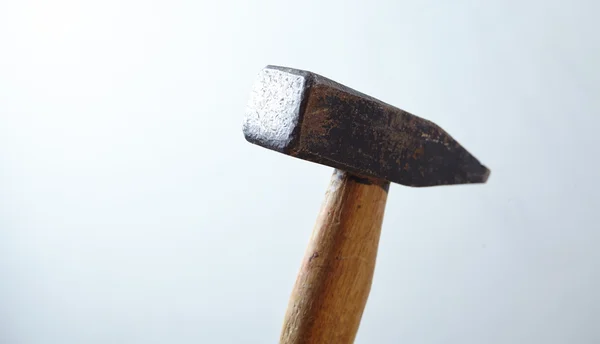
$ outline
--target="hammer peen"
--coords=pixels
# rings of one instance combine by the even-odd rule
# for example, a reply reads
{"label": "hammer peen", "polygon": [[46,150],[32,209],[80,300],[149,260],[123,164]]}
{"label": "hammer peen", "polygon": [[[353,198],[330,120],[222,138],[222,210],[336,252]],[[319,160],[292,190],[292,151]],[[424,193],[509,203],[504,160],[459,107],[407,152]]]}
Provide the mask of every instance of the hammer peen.
{"label": "hammer peen", "polygon": [[259,74],[253,87],[243,123],[243,133],[248,142],[295,157],[333,167],[334,171],[291,294],[280,337],[280,344],[300,344],[317,343],[346,344],[354,341],[371,287],[382,223],[390,182],[416,187],[487,182],[490,171],[440,127],[433,123],[314,73],[296,69],[268,65]]}

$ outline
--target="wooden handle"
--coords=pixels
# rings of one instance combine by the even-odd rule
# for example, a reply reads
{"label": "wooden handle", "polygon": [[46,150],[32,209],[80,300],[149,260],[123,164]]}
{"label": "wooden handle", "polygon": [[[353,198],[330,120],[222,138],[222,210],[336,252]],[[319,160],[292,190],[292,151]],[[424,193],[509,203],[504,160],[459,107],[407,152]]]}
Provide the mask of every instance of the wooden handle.
{"label": "wooden handle", "polygon": [[289,301],[280,339],[280,344],[348,344],[354,341],[371,287],[389,183],[357,177],[347,173],[336,170],[322,206]]}

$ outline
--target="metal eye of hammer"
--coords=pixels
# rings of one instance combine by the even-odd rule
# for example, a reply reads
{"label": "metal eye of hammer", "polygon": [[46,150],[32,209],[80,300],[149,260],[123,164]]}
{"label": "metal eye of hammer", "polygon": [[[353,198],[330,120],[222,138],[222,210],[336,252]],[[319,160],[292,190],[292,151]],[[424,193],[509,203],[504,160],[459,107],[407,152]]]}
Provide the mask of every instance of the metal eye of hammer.
{"label": "metal eye of hammer", "polygon": [[373,277],[381,228],[390,182],[416,187],[487,182],[490,171],[440,127],[433,123],[314,73],[296,69],[268,65],[261,71],[253,88],[244,118],[243,131],[246,140],[254,144],[295,157],[329,166],[335,169],[290,297],[280,337],[280,344],[346,344],[354,341],[369,294]]}

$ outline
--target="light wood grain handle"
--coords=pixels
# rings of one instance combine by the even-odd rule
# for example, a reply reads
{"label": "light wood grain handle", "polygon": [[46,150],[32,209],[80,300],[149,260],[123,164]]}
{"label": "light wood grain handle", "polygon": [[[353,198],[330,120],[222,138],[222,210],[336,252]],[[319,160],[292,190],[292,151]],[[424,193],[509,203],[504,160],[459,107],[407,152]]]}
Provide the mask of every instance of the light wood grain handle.
{"label": "light wood grain handle", "polygon": [[289,302],[280,339],[280,344],[348,344],[354,341],[369,294],[375,267],[377,252],[389,183],[361,178],[336,170],[334,174],[318,217],[296,281]]}

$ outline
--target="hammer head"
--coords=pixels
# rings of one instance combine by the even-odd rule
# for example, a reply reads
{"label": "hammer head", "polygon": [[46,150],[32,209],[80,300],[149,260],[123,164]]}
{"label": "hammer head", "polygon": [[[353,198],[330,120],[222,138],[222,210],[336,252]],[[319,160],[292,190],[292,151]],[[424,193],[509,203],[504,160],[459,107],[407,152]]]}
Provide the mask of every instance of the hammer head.
{"label": "hammer head", "polygon": [[321,76],[307,71],[275,66],[267,66],[261,71],[255,84],[246,110],[243,128],[245,138],[250,142],[272,150],[346,171],[361,176],[376,178],[404,185],[417,187],[486,182],[490,171],[441,128],[435,124]]}

